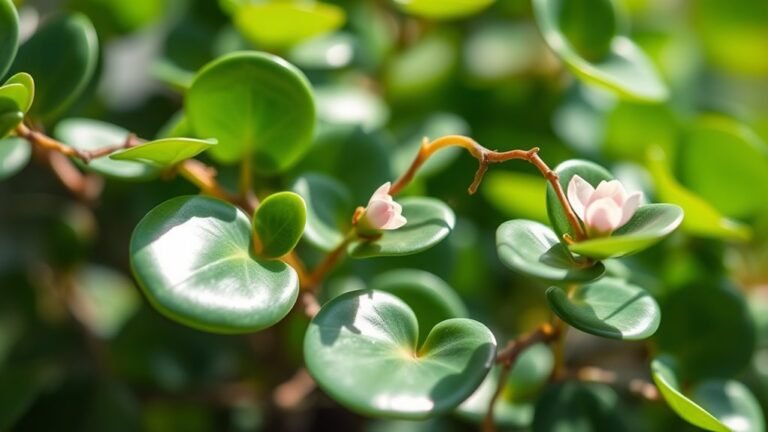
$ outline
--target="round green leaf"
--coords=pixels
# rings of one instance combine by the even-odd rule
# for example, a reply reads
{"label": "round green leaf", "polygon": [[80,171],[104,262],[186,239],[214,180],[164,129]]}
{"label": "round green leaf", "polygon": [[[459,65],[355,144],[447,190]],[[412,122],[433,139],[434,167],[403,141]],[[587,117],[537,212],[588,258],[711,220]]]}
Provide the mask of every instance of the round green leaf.
{"label": "round green leaf", "polygon": [[312,2],[269,2],[245,5],[236,10],[234,22],[236,27],[246,38],[255,44],[271,47],[283,47],[292,45],[312,37],[333,31],[342,26],[346,19],[344,10],[336,5],[314,1]]}
{"label": "round green leaf", "polygon": [[617,278],[606,277],[596,282],[578,286],[569,293],[558,287],[550,287],[545,294],[552,310],[564,321],[575,328],[594,335],[615,339],[636,340],[644,339],[654,334],[659,327],[661,314],[658,304],[644,289]]}
{"label": "round green leaf", "polygon": [[684,419],[690,423],[703,429],[719,432],[739,431],[748,432],[763,432],[765,428],[764,416],[758,402],[745,385],[737,381],[713,379],[703,381],[694,386],[689,395],[684,395],[680,386],[674,361],[669,356],[661,356],[654,359],[651,364],[652,376],[663,397],[673,410]]}
{"label": "round green leaf", "polygon": [[88,265],[81,269],[76,276],[71,296],[72,302],[70,308],[79,321],[98,337],[108,339],[116,336],[125,324],[139,309],[141,302],[139,293],[132,280],[113,270],[105,267],[94,265]]}
{"label": "round green leaf", "polygon": [[459,18],[475,14],[490,6],[496,0],[394,0],[402,9],[411,14],[433,19],[450,19]]}
{"label": "round green leaf", "polygon": [[677,359],[682,379],[687,381],[713,377],[727,378],[739,373],[747,367],[754,353],[756,342],[756,333],[754,321],[744,297],[735,287],[725,280],[719,281],[716,276],[704,276],[700,280],[686,285],[659,299],[664,322],[655,336],[658,347],[661,351],[672,355]]}
{"label": "round green leaf", "polygon": [[415,314],[404,302],[391,294],[372,290],[362,290],[344,294],[327,303],[312,321],[305,336],[304,349],[307,368],[322,389],[347,408],[366,415],[408,419],[422,419],[452,410],[472,393],[482,382],[495,358],[496,342],[491,332],[479,322],[461,318],[446,320],[432,328],[423,345],[417,346],[419,327]]}
{"label": "round green leaf", "polygon": [[27,91],[25,98],[18,100],[20,110],[26,113],[31,107],[33,103],[35,94],[35,85],[32,76],[25,72],[21,72],[12,76],[6,81],[5,85],[14,84],[19,84],[25,87]]}
{"label": "round green leaf", "polygon": [[682,230],[697,235],[743,241],[749,240],[752,234],[751,229],[747,226],[724,216],[708,202],[684,187],[676,180],[668,168],[664,151],[659,147],[654,147],[649,151],[648,162],[648,168],[654,182],[659,199],[663,201],[673,203],[681,207],[685,214],[681,226]]}
{"label": "round green leaf", "polygon": [[[768,146],[748,127],[734,120],[723,117],[704,117],[695,122],[686,132],[680,144],[676,158],[681,183],[708,202],[725,215],[738,218],[748,218],[767,208],[763,200],[755,199],[756,196],[768,196]],[[717,175],[702,175],[702,173],[717,173]]]}
{"label": "round green leaf", "polygon": [[591,262],[573,257],[548,226],[533,221],[521,220],[513,220],[506,222],[499,226],[496,235],[497,249],[498,255],[503,264],[513,270],[533,277],[551,281],[586,282],[600,277],[606,269],[601,262]]}
{"label": "round green leaf", "polygon": [[[485,175],[481,188],[482,195],[494,208],[504,216],[518,218],[530,219],[541,222],[548,222],[548,218],[545,199],[547,184],[546,180],[539,175],[526,174],[509,171],[492,171]],[[514,190],[513,195],[508,192]]]}
{"label": "round green leaf", "polygon": [[281,58],[269,54],[256,52],[237,52],[223,57],[207,65],[198,73],[189,90],[185,102],[185,112],[192,127],[198,136],[213,137],[220,143],[209,152],[213,157],[222,163],[233,163],[245,157],[253,157],[257,169],[265,171],[280,171],[295,163],[308,149],[312,142],[315,120],[315,108],[309,82],[299,70]]}
{"label": "round green leaf", "polygon": [[18,15],[16,9],[12,0],[0,0],[0,77],[4,77],[16,55],[18,46],[19,28]]}
{"label": "round green leaf", "polygon": [[153,306],[166,316],[189,326],[208,331],[227,333],[251,332],[271,326],[280,321],[292,308],[298,297],[298,278],[295,271],[283,262],[262,260],[253,257],[251,250],[251,224],[247,215],[235,207],[223,201],[199,196],[184,196],[171,199],[154,208],[141,220],[135,229],[130,244],[131,265],[137,280]]}
{"label": "round green leaf", "polygon": [[32,118],[48,121],[65,111],[82,93],[91,79],[96,68],[98,53],[98,42],[95,30],[87,17],[81,14],[70,13],[56,16],[48,21],[28,40],[20,48],[12,70],[18,72],[25,72],[37,78],[37,96],[29,113]]}
{"label": "round green leaf", "polygon": [[[461,299],[447,283],[433,274],[425,271],[413,269],[397,269],[378,275],[370,282],[370,288],[374,290],[388,292],[400,298],[412,309],[417,316],[419,327],[423,329],[432,328],[440,322],[453,318],[468,318],[469,314]],[[427,335],[422,333],[417,343],[422,344]]]}
{"label": "round green leaf", "polygon": [[[75,118],[63,120],[59,123],[54,131],[54,136],[67,145],[82,150],[92,150],[124,143],[129,135],[127,130],[111,124],[95,120]],[[85,168],[106,176],[117,178],[133,180],[144,180],[156,177],[160,173],[158,168],[142,162],[114,160],[107,157],[91,160],[87,165],[80,164]],[[80,163],[76,158],[76,162]]]}
{"label": "round green leaf", "polygon": [[[558,176],[559,182],[563,190],[567,192],[568,185],[574,175],[578,175],[590,184],[596,187],[601,181],[610,181],[614,179],[613,175],[603,167],[590,161],[574,159],[564,162],[555,167],[554,171]],[[562,238],[564,234],[569,234],[573,239],[575,237],[562,206],[552,186],[548,182],[546,197],[547,211],[550,222],[558,238]]]}
{"label": "round green leaf", "polygon": [[353,258],[367,258],[381,256],[397,256],[414,254],[430,248],[444,239],[452,230],[455,224],[455,216],[452,210],[445,204],[437,199],[420,197],[411,197],[398,200],[403,208],[402,214],[408,220],[405,226],[395,230],[383,231],[382,236],[374,240],[359,239],[350,244],[348,252]]}
{"label": "round green leaf", "polygon": [[0,87],[0,99],[5,100],[5,102],[0,102],[4,105],[6,105],[8,101],[12,102],[19,111],[25,112],[26,107],[31,103],[31,96],[28,90],[24,85],[12,83],[10,84],[7,83]]}
{"label": "round green leaf", "polygon": [[30,144],[25,139],[14,137],[10,137],[5,139],[0,140],[0,181],[12,176],[25,167],[30,160],[32,151]]}
{"label": "round green leaf", "polygon": [[318,248],[329,251],[336,247],[343,239],[345,234],[351,226],[351,215],[353,210],[352,199],[349,192],[345,186],[331,177],[315,173],[309,173],[296,179],[291,188],[295,192],[299,194],[305,201],[307,209],[307,217],[304,238]]}
{"label": "round green leaf", "polygon": [[564,432],[619,431],[630,430],[624,422],[619,407],[619,398],[611,388],[603,384],[585,383],[569,381],[562,384],[551,386],[541,397],[537,402],[532,431],[537,432],[549,432],[553,431]]}
{"label": "round green leaf", "polygon": [[667,90],[651,61],[639,47],[630,39],[619,34],[621,18],[618,14],[613,0],[534,0],[533,5],[536,20],[547,44],[569,67],[578,76],[582,79],[613,91],[624,98],[653,102],[661,101],[667,98]]}
{"label": "round green leaf", "polygon": [[303,234],[306,223],[306,206],[304,200],[294,192],[279,192],[268,197],[259,205],[253,219],[254,241],[256,242],[254,248],[258,255],[266,258],[273,259],[281,257],[293,250]]}
{"label": "round green leaf", "polygon": [[167,167],[175,165],[185,160],[190,159],[216,145],[216,139],[204,140],[188,138],[168,138],[148,142],[111,154],[110,158],[116,160],[132,160],[144,162],[162,167]]}
{"label": "round green leaf", "polygon": [[646,249],[674,231],[683,222],[683,210],[676,205],[668,204],[649,204],[641,206],[627,223],[615,231],[611,236],[591,239],[575,243],[568,246],[571,251],[590,258],[603,259],[625,256]]}
{"label": "round green leaf", "polygon": [[[494,421],[496,425],[504,427],[529,427],[534,417],[534,407],[532,402],[549,380],[554,364],[554,356],[550,348],[543,344],[536,344],[526,349],[516,360],[510,372],[506,383],[494,407]],[[457,414],[471,421],[478,423],[482,422],[487,412],[490,401],[497,388],[500,370],[499,366],[495,366],[487,376],[480,387],[466,400],[457,408]]]}
{"label": "round green leaf", "polygon": [[[2,105],[6,105],[1,98],[0,100],[0,138],[4,138],[14,130],[19,123],[21,123],[24,117],[24,113],[13,109],[7,110],[2,110]],[[10,105],[13,103],[6,99]]]}

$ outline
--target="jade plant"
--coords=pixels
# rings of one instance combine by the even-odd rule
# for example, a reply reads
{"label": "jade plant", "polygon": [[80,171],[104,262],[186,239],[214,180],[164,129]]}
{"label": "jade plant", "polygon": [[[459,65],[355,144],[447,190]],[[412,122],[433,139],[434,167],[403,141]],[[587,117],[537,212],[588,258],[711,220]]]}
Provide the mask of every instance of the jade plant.
{"label": "jade plant", "polygon": [[[171,55],[157,62],[152,72],[169,86],[179,110],[159,130],[142,137],[93,109],[76,108],[92,94],[100,62],[105,24],[76,11],[47,15],[32,33],[20,37],[19,12],[11,0],[0,0],[0,179],[22,176],[32,156],[85,209],[120,200],[120,194],[151,197],[147,203],[132,197],[108,211],[103,235],[113,236],[144,300],[137,299],[129,279],[81,265],[77,229],[66,253],[34,264],[54,275],[50,286],[65,285],[63,297],[97,357],[132,355],[105,346],[144,301],[173,329],[188,327],[206,335],[206,351],[234,338],[268,349],[252,367],[284,369],[264,359],[286,359],[293,375],[269,390],[282,410],[296,409],[315,388],[345,410],[370,418],[437,421],[452,417],[489,431],[511,427],[538,430],[642,430],[629,415],[616,407],[626,403],[672,412],[688,423],[712,431],[763,431],[766,423],[757,398],[738,377],[754,351],[754,326],[741,293],[731,287],[717,241],[750,244],[755,199],[728,198],[728,178],[717,179],[717,165],[743,159],[746,173],[734,171],[734,179],[763,191],[768,149],[754,132],[728,119],[700,119],[671,136],[597,154],[586,150],[559,157],[552,140],[511,139],[498,151],[494,132],[471,134],[453,117],[444,128],[435,121],[394,147],[376,143],[375,131],[386,128],[387,104],[346,81],[329,85],[331,70],[348,65],[345,55],[374,56],[344,41],[376,39],[378,13],[399,22],[408,51],[391,60],[389,72],[377,74],[382,62],[371,57],[359,65],[391,90],[392,115],[427,102],[407,95],[432,92],[442,72],[418,74],[452,54],[451,21],[486,13],[494,1],[299,2],[223,0],[214,6],[229,31],[215,54],[191,67]],[[629,36],[626,12],[613,0],[533,0],[526,19],[541,32],[540,48],[582,94],[569,103],[656,109],[673,93],[645,50]],[[43,363],[21,375],[0,377],[29,390],[26,401],[0,420],[0,428],[31,421],[23,415],[50,376],[59,376],[62,368]],[[602,340],[626,341],[615,349],[633,357],[609,371],[603,362],[586,363],[572,359],[575,342],[599,346]],[[449,276],[454,265],[470,279],[460,293],[434,272]],[[487,202],[516,217],[479,217]],[[634,177],[612,162],[612,151],[633,162]],[[130,236],[107,226],[128,212]],[[658,127],[658,117],[637,116],[638,129]],[[511,330],[509,313],[524,315],[528,303],[534,311]],[[483,197],[460,197],[462,181]],[[103,369],[114,377],[135,366]],[[449,23],[432,33],[428,22]],[[154,340],[151,326],[137,335]],[[687,326],[708,327],[698,337]],[[700,154],[696,139],[714,154]],[[490,261],[482,249],[495,243]],[[730,150],[722,150],[718,140],[730,140]],[[521,300],[521,306],[510,309],[509,299]],[[164,368],[168,380],[177,366]],[[136,11],[152,11],[138,2]]]}

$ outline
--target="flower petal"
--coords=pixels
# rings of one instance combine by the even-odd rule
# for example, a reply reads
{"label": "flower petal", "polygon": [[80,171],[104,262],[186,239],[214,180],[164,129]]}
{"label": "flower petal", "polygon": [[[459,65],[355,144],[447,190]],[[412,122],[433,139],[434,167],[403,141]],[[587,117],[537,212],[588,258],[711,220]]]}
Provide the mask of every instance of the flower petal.
{"label": "flower petal", "polygon": [[586,204],[595,190],[591,185],[578,175],[574,175],[571,179],[568,186],[567,197],[572,208],[578,217],[583,221],[584,219],[584,211]]}
{"label": "flower petal", "polygon": [[622,207],[622,216],[620,220],[619,224],[617,228],[622,226],[628,222],[635,213],[640,204],[642,196],[642,192],[637,191],[633,193],[627,198]]}
{"label": "flower petal", "polygon": [[589,202],[585,203],[588,207],[590,203],[603,198],[609,197],[619,206],[623,205],[627,197],[626,191],[621,183],[617,180],[613,180],[609,181],[601,181],[590,198]]}
{"label": "flower petal", "polygon": [[618,206],[611,197],[604,197],[589,204],[586,209],[585,222],[588,231],[600,235],[605,235],[609,234],[617,228],[622,217],[622,208]]}
{"label": "flower petal", "polygon": [[391,200],[392,198],[389,192],[391,186],[391,182],[386,182],[375,191],[372,195],[369,201],[369,207],[374,199],[387,199]]}
{"label": "flower petal", "polygon": [[380,229],[388,223],[392,219],[395,214],[395,212],[390,202],[380,199],[372,199],[367,208],[366,209],[364,216],[372,228],[376,229]]}
{"label": "flower petal", "polygon": [[400,214],[395,214],[393,218],[388,221],[382,228],[386,230],[394,230],[399,228],[403,226],[407,223],[407,219]]}

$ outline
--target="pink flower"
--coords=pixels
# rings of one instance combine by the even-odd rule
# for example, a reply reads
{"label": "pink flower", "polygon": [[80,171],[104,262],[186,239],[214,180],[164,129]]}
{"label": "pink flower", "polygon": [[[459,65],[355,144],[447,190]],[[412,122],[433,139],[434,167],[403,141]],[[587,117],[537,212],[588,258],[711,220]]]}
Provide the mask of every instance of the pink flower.
{"label": "pink flower", "polygon": [[399,228],[406,224],[407,220],[402,214],[402,206],[393,200],[389,192],[391,185],[389,181],[377,189],[371,197],[359,221],[361,228],[375,230],[394,230]]}
{"label": "pink flower", "polygon": [[627,223],[636,211],[641,201],[642,193],[638,191],[628,195],[622,184],[617,180],[603,181],[595,188],[578,175],[574,175],[568,184],[567,197],[573,210],[584,223],[588,237],[608,236],[615,230]]}

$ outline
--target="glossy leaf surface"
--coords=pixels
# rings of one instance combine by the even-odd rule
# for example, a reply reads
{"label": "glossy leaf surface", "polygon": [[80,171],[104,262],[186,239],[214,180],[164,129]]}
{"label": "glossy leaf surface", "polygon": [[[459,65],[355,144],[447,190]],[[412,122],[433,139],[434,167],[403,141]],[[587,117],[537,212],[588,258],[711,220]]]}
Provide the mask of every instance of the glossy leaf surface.
{"label": "glossy leaf surface", "polygon": [[111,154],[110,158],[114,160],[132,160],[139,161],[162,167],[168,167],[173,166],[188,159],[192,158],[216,145],[217,140],[203,140],[188,138],[166,138],[147,142],[137,146]]}
{"label": "glossy leaf surface", "polygon": [[346,293],[326,304],[312,321],[305,336],[304,350],[307,367],[322,389],[343,405],[357,412],[368,415],[409,419],[422,419],[453,409],[471,394],[481,383],[495,359],[496,340],[485,326],[473,320],[457,318],[444,321],[432,328],[423,346],[416,346],[420,329],[414,312],[401,300],[391,294],[372,290],[363,290]]}
{"label": "glossy leaf surface", "polygon": [[[370,283],[370,288],[377,291],[389,292],[404,301],[415,313],[419,324],[419,328],[423,329],[432,328],[440,322],[453,318],[468,318],[469,314],[461,299],[451,287],[443,280],[431,273],[422,270],[410,269],[398,269],[377,275]],[[423,343],[427,335],[422,331],[418,343]]]}
{"label": "glossy leaf surface", "polygon": [[271,259],[278,258],[292,251],[300,239],[304,231],[306,223],[306,206],[303,199],[294,192],[280,192],[272,195],[263,200],[257,209],[253,219],[254,241],[254,249],[259,256]]}
{"label": "glossy leaf surface", "polygon": [[422,197],[410,197],[398,200],[403,208],[403,215],[407,220],[407,224],[397,230],[384,231],[379,238],[372,240],[356,240],[349,246],[348,251],[353,258],[366,258],[380,256],[394,256],[415,254],[430,248],[444,239],[451,231],[455,224],[455,216],[452,210],[445,204],[437,199]]}
{"label": "glossy leaf surface", "polygon": [[499,226],[496,235],[497,250],[499,258],[508,268],[533,277],[551,281],[585,282],[593,280],[599,277],[604,273],[605,269],[602,263],[589,263],[582,259],[573,257],[548,226],[536,222],[524,220],[514,220],[506,222]]}
{"label": "glossy leaf surface", "polygon": [[291,310],[298,296],[298,278],[294,270],[280,261],[267,261],[254,258],[251,252],[251,223],[248,216],[232,205],[215,199],[196,196],[181,196],[162,203],[147,214],[135,228],[130,247],[131,264],[137,280],[152,304],[167,317],[193,327],[208,331],[227,333],[251,332],[268,327],[278,322]]}
{"label": "glossy leaf surface", "polygon": [[222,57],[205,66],[197,75],[188,92],[185,101],[185,114],[197,136],[217,138],[219,144],[209,152],[217,160],[223,163],[234,163],[245,157],[253,157],[256,169],[269,172],[280,171],[295,163],[308,149],[311,144],[315,121],[315,107],[309,83],[301,71],[277,56],[258,52],[237,52]]}
{"label": "glossy leaf surface", "polygon": [[12,0],[0,0],[0,78],[4,76],[14,59],[17,52],[19,33],[19,25],[18,16],[16,9]]}
{"label": "glossy leaf surface", "polygon": [[291,189],[303,198],[307,207],[307,218],[304,238],[315,246],[324,250],[330,251],[343,240],[345,234],[351,225],[351,215],[353,210],[352,199],[346,187],[331,177],[315,173],[309,173],[296,179]]}
{"label": "glossy leaf surface", "polygon": [[577,286],[570,294],[558,287],[550,287],[546,293],[549,304],[553,311],[568,324],[585,332],[599,336],[616,339],[639,340],[653,335],[660,325],[661,313],[657,302],[642,288],[619,279],[611,277],[606,277],[596,282]]}
{"label": "glossy leaf surface", "polygon": [[21,72],[12,76],[6,81],[5,85],[17,84],[25,87],[26,93],[23,98],[17,100],[19,109],[26,113],[31,107],[33,103],[35,94],[35,85],[32,76],[25,72]]}

